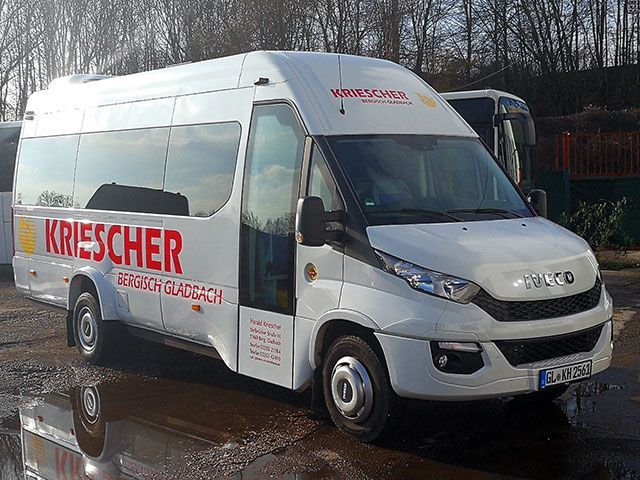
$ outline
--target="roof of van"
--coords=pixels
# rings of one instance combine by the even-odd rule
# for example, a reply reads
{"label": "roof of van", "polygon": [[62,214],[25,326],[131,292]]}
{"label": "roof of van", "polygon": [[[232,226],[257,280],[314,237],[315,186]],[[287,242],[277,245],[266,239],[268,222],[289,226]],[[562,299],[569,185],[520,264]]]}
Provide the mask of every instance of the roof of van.
{"label": "roof of van", "polygon": [[[107,77],[90,75],[77,75],[55,80],[48,89],[34,94],[30,97],[27,110],[34,111],[36,117],[48,114],[69,118],[74,116],[73,112],[100,106],[136,103],[136,108],[143,107],[145,101],[212,92],[229,91],[246,88],[254,89],[254,101],[287,100],[296,106],[310,134],[432,134],[470,136],[476,135],[454,110],[425,82],[412,72],[390,61],[342,54],[306,52],[260,51],[122,76]],[[57,134],[63,133],[64,120],[56,121],[51,116],[48,123],[56,123]],[[27,136],[45,135],[36,128],[28,128]]]}
{"label": "roof of van", "polygon": [[508,92],[494,89],[481,89],[479,90],[473,90],[449,92],[441,93],[442,97],[448,100],[451,99],[480,98],[488,97],[497,100],[501,97],[506,97],[515,99],[520,101],[526,103],[524,100],[517,96]]}

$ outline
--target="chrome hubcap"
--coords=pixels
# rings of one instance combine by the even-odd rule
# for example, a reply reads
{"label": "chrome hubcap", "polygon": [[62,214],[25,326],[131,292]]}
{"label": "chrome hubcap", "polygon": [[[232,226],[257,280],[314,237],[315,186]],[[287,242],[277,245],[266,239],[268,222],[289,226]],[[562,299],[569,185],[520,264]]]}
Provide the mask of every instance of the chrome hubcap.
{"label": "chrome hubcap", "polygon": [[100,412],[100,399],[98,394],[96,390],[92,387],[87,387],[82,389],[82,396],[83,406],[85,414],[86,420],[92,424],[96,422],[99,416]]}
{"label": "chrome hubcap", "polygon": [[361,422],[367,419],[373,404],[373,386],[369,375],[363,364],[355,358],[346,356],[340,359],[336,364],[333,369],[331,377],[331,390],[334,403],[343,416],[355,422]]}
{"label": "chrome hubcap", "polygon": [[81,347],[86,351],[91,352],[96,347],[97,327],[97,322],[93,314],[89,308],[85,307],[79,312],[78,331],[78,336]]}

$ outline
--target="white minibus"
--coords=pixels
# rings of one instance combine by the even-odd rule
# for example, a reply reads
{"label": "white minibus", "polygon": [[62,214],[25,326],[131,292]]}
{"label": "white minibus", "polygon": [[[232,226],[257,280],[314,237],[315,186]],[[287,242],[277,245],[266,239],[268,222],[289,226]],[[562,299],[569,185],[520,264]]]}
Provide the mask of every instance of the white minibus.
{"label": "white minibus", "polygon": [[355,56],[297,52],[256,52],[121,77],[80,76],[58,79],[29,98],[19,149],[13,211],[17,243],[13,261],[17,288],[31,298],[67,309],[67,338],[89,362],[102,363],[122,347],[127,333],[220,358],[233,371],[300,392],[312,385],[315,400],[323,399],[334,423],[346,434],[370,442],[393,424],[399,397],[454,401],[529,394],[545,398],[557,397],[570,384],[608,368],[612,353],[612,304],[602,282],[596,258],[585,241],[539,215],[546,208],[544,191],[533,191],[528,201],[474,132],[445,100],[413,73],[391,62]]}

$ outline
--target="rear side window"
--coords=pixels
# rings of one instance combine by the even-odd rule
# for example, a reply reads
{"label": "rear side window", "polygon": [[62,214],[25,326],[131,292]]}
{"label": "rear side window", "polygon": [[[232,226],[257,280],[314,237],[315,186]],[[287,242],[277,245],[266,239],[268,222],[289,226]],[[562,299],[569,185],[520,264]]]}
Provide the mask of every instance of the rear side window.
{"label": "rear side window", "polygon": [[[223,123],[172,127],[167,162],[165,184],[168,199],[170,195],[179,195],[185,198],[187,206],[187,215],[198,217],[208,217],[221,208],[227,201],[231,193],[240,138],[241,129],[239,123]],[[167,209],[166,213],[174,213]]]}
{"label": "rear side window", "polygon": [[168,208],[177,214],[185,214],[188,210],[184,196],[165,194],[163,190],[163,181],[165,161],[170,128],[146,129],[83,134],[79,145],[74,194],[74,206],[88,209],[135,212],[142,213],[161,213]]}
{"label": "rear side window", "polygon": [[75,162],[79,135],[69,135],[67,136],[29,138],[22,141],[16,184],[15,204],[58,207],[72,207],[72,199]]}
{"label": "rear side window", "polygon": [[16,153],[20,134],[20,128],[0,128],[0,192],[8,192],[12,191],[13,185],[13,174],[15,166]]}

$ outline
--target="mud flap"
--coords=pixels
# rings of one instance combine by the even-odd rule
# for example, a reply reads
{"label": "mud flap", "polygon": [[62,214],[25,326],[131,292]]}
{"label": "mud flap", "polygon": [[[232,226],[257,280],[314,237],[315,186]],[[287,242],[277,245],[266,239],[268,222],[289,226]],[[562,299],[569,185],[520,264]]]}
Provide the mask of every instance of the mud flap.
{"label": "mud flap", "polygon": [[66,320],[66,324],[67,346],[72,347],[76,346],[73,330],[73,311],[69,310],[67,314]]}
{"label": "mud flap", "polygon": [[314,369],[312,386],[311,407],[312,413],[319,414],[325,411],[325,407],[323,389],[322,367],[318,366],[315,370]]}

